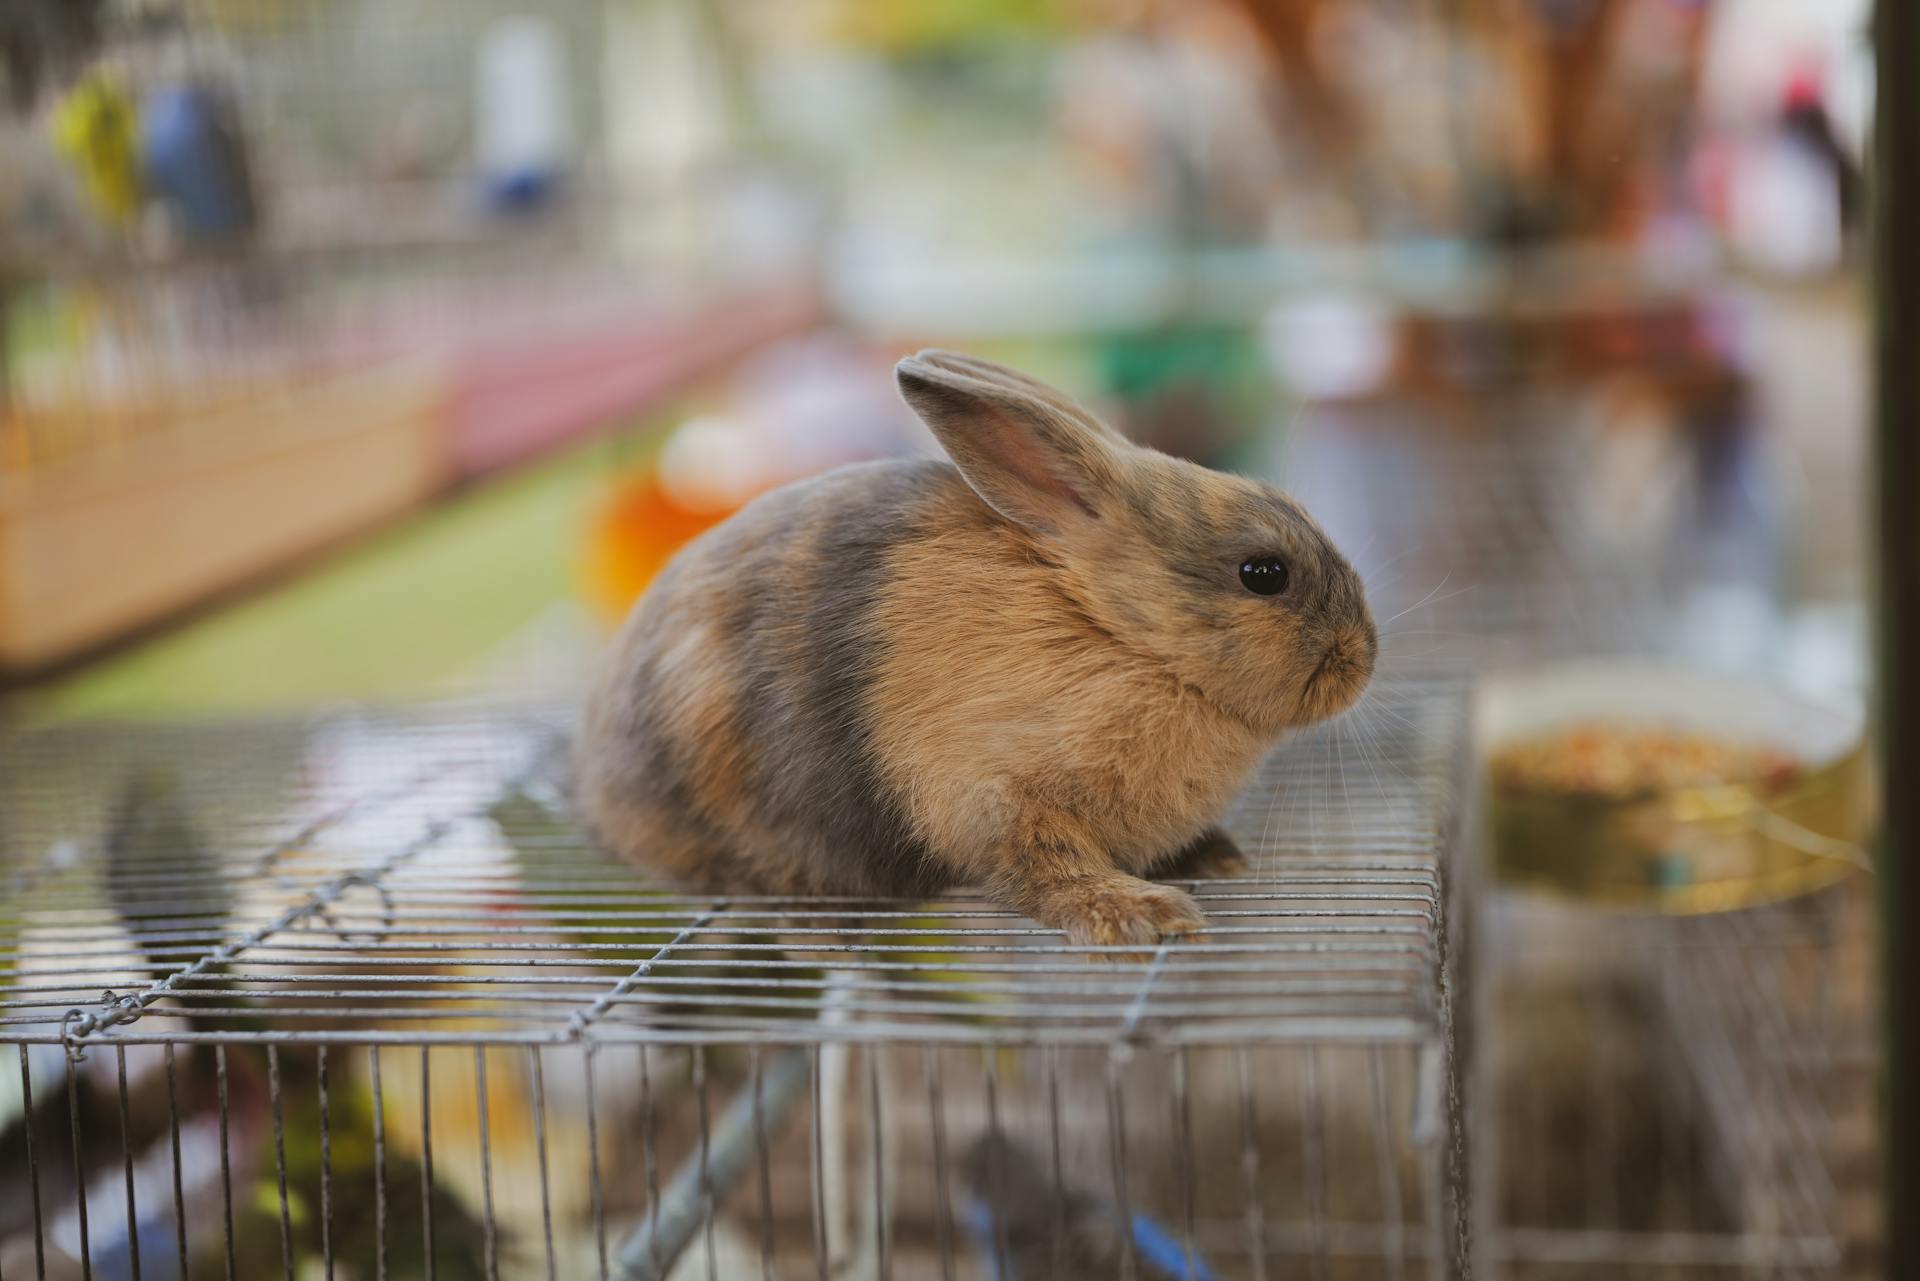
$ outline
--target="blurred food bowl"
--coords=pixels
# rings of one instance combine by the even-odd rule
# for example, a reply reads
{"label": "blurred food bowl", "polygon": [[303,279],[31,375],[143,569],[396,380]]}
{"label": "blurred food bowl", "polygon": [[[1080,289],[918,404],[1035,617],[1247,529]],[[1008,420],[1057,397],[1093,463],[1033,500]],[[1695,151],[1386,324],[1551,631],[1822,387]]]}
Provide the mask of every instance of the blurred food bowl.
{"label": "blurred food bowl", "polygon": [[1863,710],[1804,698],[1757,681],[1650,663],[1584,663],[1501,674],[1482,683],[1477,719],[1484,762],[1489,764],[1487,805],[1489,844],[1495,876],[1506,883],[1607,905],[1681,914],[1727,910],[1785,898],[1826,886],[1863,866],[1871,814]]}

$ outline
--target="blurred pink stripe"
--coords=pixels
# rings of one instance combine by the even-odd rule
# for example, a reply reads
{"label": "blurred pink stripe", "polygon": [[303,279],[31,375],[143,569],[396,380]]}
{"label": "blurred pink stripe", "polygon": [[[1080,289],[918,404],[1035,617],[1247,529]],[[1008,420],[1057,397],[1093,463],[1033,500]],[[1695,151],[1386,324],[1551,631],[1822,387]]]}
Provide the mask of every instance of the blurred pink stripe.
{"label": "blurred pink stripe", "polygon": [[552,327],[516,326],[516,332],[492,332],[459,341],[454,345],[451,394],[446,419],[448,464],[456,477],[472,477],[519,462],[646,408],[761,344],[813,324],[820,314],[817,301],[808,291],[782,288],[723,298],[676,315],[663,315],[658,308],[618,310]]}

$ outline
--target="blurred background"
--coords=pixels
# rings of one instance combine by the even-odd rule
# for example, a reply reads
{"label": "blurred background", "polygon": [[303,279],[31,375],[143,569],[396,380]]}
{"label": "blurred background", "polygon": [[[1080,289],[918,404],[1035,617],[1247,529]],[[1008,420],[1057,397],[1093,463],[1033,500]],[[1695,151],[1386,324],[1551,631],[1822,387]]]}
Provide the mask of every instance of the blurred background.
{"label": "blurred background", "polygon": [[[604,639],[672,551],[764,490],[848,461],[933,450],[892,389],[892,361],[926,344],[958,347],[1033,370],[1163,451],[1278,478],[1311,508],[1366,575],[1384,635],[1383,683],[1505,673],[1549,660],[1650,657],[1733,682],[1707,702],[1856,769],[1868,674],[1865,488],[1870,398],[1862,178],[1873,86],[1865,0],[0,0],[0,728],[60,750],[0,756],[0,849],[14,868],[63,849],[36,814],[111,814],[122,760],[178,752],[238,794],[260,775],[384,780],[388,766],[358,743],[261,730],[327,709],[457,698],[565,706]],[[1491,893],[1467,905],[1482,937],[1480,1078],[1500,1122],[1476,1137],[1487,1258],[1535,1277],[1864,1276],[1874,1257],[1872,879],[1858,874],[1865,829],[1781,836],[1786,879],[1700,889],[1680,853],[1645,874],[1633,919]],[[254,1200],[240,1227],[272,1264],[273,1216]],[[235,1053],[235,1097],[259,1105],[261,1068]],[[1510,872],[1569,834],[1546,819]],[[526,1108],[496,1097],[493,1124],[520,1136]],[[264,1179],[256,1106],[241,1178]],[[1714,915],[1685,936],[1663,932],[1665,912]],[[189,721],[142,746],[123,726]]]}
{"label": "blurred background", "polygon": [[[1601,532],[1714,580],[1667,603],[1722,620],[1697,631],[1726,664],[1789,663],[1815,681],[1858,679],[1859,478],[1865,383],[1856,251],[1869,72],[1862,3],[1777,0],[1209,0],[1185,5],[1098,0],[456,3],[452,0],[12,0],[0,31],[0,669],[34,686],[17,706],[54,715],[284,705],[575,677],[579,657],[674,545],[760,489],[856,457],[926,448],[890,390],[889,361],[921,343],[956,345],[1030,367],[1100,407],[1139,439],[1216,464],[1273,470],[1293,429],[1327,420],[1465,425],[1521,414],[1580,437]],[[1365,471],[1300,465],[1290,480],[1333,526]],[[1423,556],[1400,574],[1424,593],[1453,567]],[[1369,573],[1413,550],[1382,538],[1355,556]]]}

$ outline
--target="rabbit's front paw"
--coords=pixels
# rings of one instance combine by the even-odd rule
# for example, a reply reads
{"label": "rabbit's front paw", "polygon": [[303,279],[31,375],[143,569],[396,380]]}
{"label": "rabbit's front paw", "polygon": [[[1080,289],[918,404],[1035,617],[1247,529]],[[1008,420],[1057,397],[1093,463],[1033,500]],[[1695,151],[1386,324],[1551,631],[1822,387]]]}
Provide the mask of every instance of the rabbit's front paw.
{"label": "rabbit's front paw", "polygon": [[1179,937],[1197,935],[1205,931],[1206,921],[1195,899],[1181,890],[1128,877],[1100,883],[1074,895],[1069,903],[1060,904],[1059,922],[1070,942],[1078,946],[1151,945]]}

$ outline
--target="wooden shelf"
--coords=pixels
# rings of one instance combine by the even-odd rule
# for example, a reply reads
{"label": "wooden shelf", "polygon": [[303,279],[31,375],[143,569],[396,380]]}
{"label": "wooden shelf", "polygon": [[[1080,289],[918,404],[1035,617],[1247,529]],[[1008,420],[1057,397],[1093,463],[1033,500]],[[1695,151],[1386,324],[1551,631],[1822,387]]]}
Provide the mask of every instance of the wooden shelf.
{"label": "wooden shelf", "polygon": [[441,381],[430,368],[400,364],[297,388],[235,408],[214,410],[116,449],[0,478],[0,667],[25,671],[98,646],[421,503],[442,482]]}

